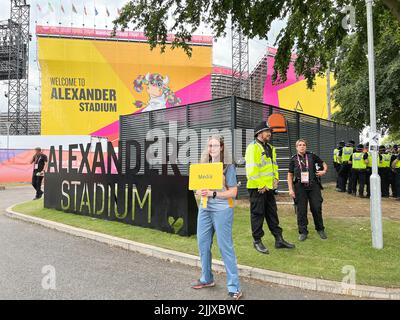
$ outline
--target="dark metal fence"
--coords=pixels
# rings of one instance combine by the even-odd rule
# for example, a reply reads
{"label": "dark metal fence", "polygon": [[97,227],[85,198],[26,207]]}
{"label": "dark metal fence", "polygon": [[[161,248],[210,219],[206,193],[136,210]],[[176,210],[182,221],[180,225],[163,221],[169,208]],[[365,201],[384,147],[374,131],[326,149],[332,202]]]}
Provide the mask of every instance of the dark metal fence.
{"label": "dark metal fence", "polygon": [[[254,139],[253,130],[256,124],[263,120],[267,120],[272,113],[281,113],[287,120],[289,132],[273,134],[272,144],[277,148],[277,156],[280,169],[280,179],[285,182],[289,163],[288,156],[295,154],[295,142],[300,138],[306,138],[309,143],[308,150],[318,154],[328,165],[330,169],[324,181],[334,181],[335,177],[332,160],[334,148],[340,140],[355,140],[357,144],[359,140],[359,130],[311,116],[236,97],[227,97],[184,106],[124,116],[120,117],[120,138],[121,142],[133,139],[140,143],[143,151],[145,147],[145,141],[154,136],[177,137],[176,150],[179,150],[177,162],[181,174],[188,175],[188,162],[198,162],[206,144],[208,137],[212,131],[218,131],[225,137],[225,146],[233,156],[233,160],[238,166],[238,180],[240,181],[239,196],[246,196],[246,181],[244,165],[244,156],[247,145]],[[152,164],[151,169],[161,169],[161,164]],[[126,151],[123,142],[122,155],[124,164]],[[135,166],[136,156],[131,156],[131,166]],[[286,183],[282,183],[280,188],[287,189]],[[168,167],[168,174],[173,174],[172,168]],[[193,147],[188,151],[188,144]],[[144,164],[144,158],[142,153],[142,162]],[[139,173],[143,173],[143,167]],[[174,153],[168,148],[169,152]]]}

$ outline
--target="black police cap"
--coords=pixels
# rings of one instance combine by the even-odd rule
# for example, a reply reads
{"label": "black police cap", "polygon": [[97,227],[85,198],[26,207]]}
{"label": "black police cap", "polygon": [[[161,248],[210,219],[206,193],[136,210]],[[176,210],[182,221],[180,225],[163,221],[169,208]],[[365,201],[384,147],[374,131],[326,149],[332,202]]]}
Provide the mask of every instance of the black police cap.
{"label": "black police cap", "polygon": [[271,129],[266,121],[264,121],[257,124],[257,125],[254,130],[255,130],[255,132],[254,136],[256,136],[260,133],[264,131],[268,131],[267,130],[271,131]]}

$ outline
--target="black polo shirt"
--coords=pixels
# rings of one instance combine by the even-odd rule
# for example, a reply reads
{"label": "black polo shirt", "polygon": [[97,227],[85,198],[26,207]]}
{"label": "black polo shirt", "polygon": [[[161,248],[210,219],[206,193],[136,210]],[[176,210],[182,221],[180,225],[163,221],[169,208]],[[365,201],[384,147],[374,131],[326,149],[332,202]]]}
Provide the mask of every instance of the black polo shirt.
{"label": "black polo shirt", "polygon": [[[34,155],[33,159],[34,161],[34,172],[39,172],[43,171],[45,164],[48,160],[47,156],[45,154],[41,153],[37,155]],[[37,164],[37,169],[36,167]]]}
{"label": "black polo shirt", "polygon": [[[315,154],[311,152],[306,152],[306,156],[308,157],[309,167],[308,169],[310,173],[310,180],[313,180],[316,176],[316,165],[318,165],[320,169],[318,170],[323,170],[323,164],[324,162]],[[306,168],[306,159],[302,156],[297,154],[291,158],[289,165],[289,173],[291,173],[295,175],[294,179],[300,179],[300,177],[295,174],[301,172],[299,163],[298,158],[299,157],[300,162],[303,169]],[[312,168],[310,163],[311,163],[313,164]]]}

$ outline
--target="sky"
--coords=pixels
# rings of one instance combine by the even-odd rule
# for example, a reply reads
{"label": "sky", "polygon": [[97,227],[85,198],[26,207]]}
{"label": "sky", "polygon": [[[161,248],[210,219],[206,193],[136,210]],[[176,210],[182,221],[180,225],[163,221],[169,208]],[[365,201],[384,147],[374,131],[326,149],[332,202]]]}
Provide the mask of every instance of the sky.
{"label": "sky", "polygon": [[[35,32],[35,24],[57,26],[61,24],[63,26],[85,27],[90,28],[108,29],[112,28],[112,22],[118,15],[117,9],[122,7],[129,0],[115,0],[111,1],[103,0],[84,1],[76,0],[72,1],[70,0],[45,0],[31,1],[27,0],[27,3],[31,5],[30,16],[30,31],[32,35],[32,41],[30,42],[29,59],[29,111],[36,111],[40,109],[40,76],[37,57],[37,44]],[[268,35],[269,40],[253,39],[249,41],[249,57],[250,71],[265,54],[267,46],[272,46],[280,30],[284,25],[284,21],[278,21],[272,24],[271,30]],[[232,62],[231,53],[231,38],[230,25],[228,22],[227,33],[226,37],[215,39],[213,47],[213,64],[231,67]],[[0,112],[7,112],[7,99],[4,94],[8,89],[6,81],[0,81]],[[10,15],[10,0],[0,0],[0,20],[7,20]],[[203,35],[212,35],[210,29],[206,26],[201,26],[196,32],[196,34]],[[77,13],[72,12],[72,4],[76,7]],[[87,15],[84,14],[84,6],[86,7]],[[95,7],[99,15],[95,15]],[[107,10],[111,16],[107,16]],[[62,12],[61,6],[65,10]]]}

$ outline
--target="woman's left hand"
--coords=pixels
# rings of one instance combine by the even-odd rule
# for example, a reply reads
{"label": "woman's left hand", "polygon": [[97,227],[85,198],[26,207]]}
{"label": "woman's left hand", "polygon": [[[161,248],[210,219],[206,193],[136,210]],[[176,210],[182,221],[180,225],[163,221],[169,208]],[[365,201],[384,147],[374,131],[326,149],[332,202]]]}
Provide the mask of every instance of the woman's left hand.
{"label": "woman's left hand", "polygon": [[211,197],[213,196],[213,192],[207,189],[203,189],[205,190],[201,190],[201,196],[206,197]]}

